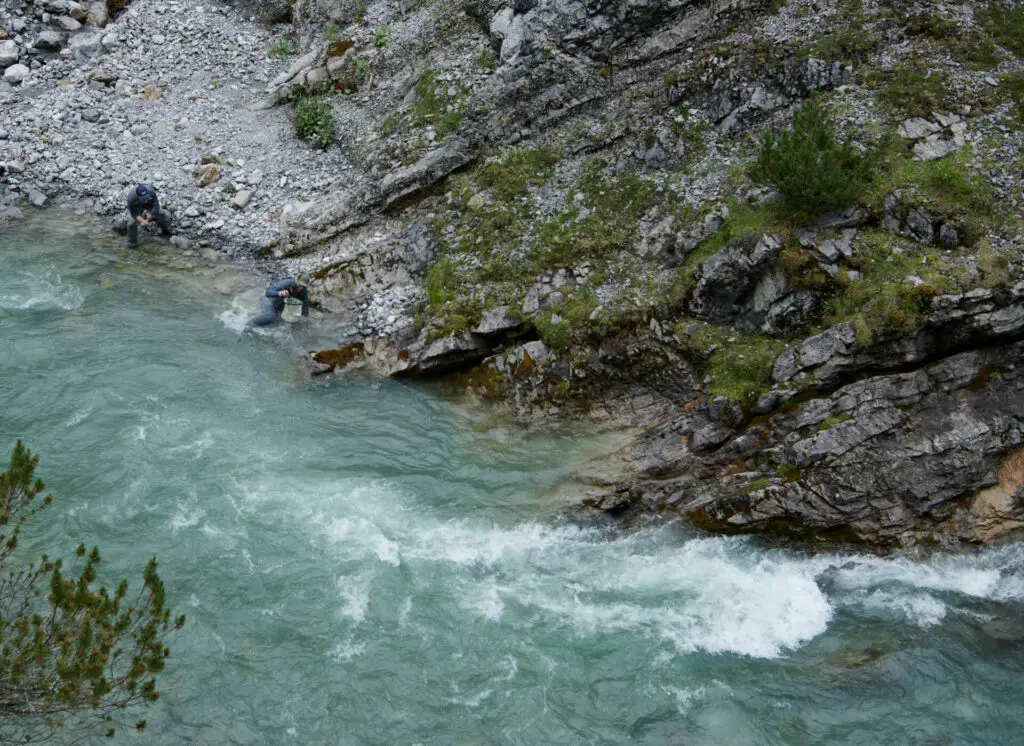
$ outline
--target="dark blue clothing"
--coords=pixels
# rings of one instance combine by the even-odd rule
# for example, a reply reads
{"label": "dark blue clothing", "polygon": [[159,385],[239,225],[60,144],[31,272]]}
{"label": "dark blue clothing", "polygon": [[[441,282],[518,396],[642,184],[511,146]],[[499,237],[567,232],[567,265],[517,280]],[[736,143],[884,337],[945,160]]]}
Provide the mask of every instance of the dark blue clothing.
{"label": "dark blue clothing", "polygon": [[267,326],[276,323],[279,319],[283,310],[284,302],[282,298],[272,299],[265,296],[260,298],[260,314],[249,319],[246,324],[246,329],[256,326]]}
{"label": "dark blue clothing", "polygon": [[276,323],[280,319],[285,303],[285,297],[280,295],[282,290],[299,291],[290,293],[289,297],[297,298],[302,301],[301,315],[307,318],[309,314],[309,305],[308,288],[297,284],[293,278],[287,278],[276,282],[268,286],[264,296],[260,300],[260,315],[250,318],[245,327],[266,326]]}
{"label": "dark blue clothing", "polygon": [[309,303],[308,288],[300,285],[292,278],[286,278],[269,285],[265,293],[265,297],[269,298],[280,299],[283,308],[283,300],[280,292],[286,290],[291,291],[288,296],[296,298],[302,301],[301,315],[305,317],[309,316]]}
{"label": "dark blue clothing", "polygon": [[130,216],[128,223],[128,238],[131,246],[136,246],[138,241],[138,232],[139,224],[135,218],[148,212],[160,228],[163,235],[171,235],[170,216],[160,208],[159,200],[154,189],[148,187],[150,192],[153,196],[153,201],[151,205],[145,205],[134,189],[130,194],[127,205]]}
{"label": "dark blue clothing", "polygon": [[155,190],[151,187],[147,187],[153,196],[153,202],[151,206],[144,205],[142,200],[138,195],[136,190],[132,190],[128,200],[128,209],[132,218],[142,215],[148,211],[154,218],[161,214],[159,199]]}

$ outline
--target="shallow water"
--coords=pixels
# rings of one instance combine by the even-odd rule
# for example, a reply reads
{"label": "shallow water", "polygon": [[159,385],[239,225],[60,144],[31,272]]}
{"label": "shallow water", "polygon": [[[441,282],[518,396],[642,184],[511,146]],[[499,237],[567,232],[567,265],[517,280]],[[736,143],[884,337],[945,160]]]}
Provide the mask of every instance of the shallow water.
{"label": "shallow water", "polygon": [[856,555],[812,555],[763,547],[749,539],[699,537],[684,524],[652,519],[626,529],[562,518],[568,472],[602,445],[578,438],[518,434],[514,428],[483,425],[464,411],[412,385],[310,379],[298,361],[300,351],[316,345],[313,329],[292,326],[246,340],[237,332],[257,293],[240,291],[257,279],[221,266],[178,271],[159,245],[136,253],[53,216],[0,234],[0,416],[6,449],[19,437],[42,456],[40,472],[57,499],[44,525],[28,537],[39,551],[64,551],[82,541],[100,544],[109,576],[136,576],[155,553],[175,611],[188,615],[188,625],[171,640],[172,654],[146,734],[118,736],[134,744],[1017,744],[1024,725],[1020,691],[1024,662],[1024,555],[1020,543],[923,562]]}

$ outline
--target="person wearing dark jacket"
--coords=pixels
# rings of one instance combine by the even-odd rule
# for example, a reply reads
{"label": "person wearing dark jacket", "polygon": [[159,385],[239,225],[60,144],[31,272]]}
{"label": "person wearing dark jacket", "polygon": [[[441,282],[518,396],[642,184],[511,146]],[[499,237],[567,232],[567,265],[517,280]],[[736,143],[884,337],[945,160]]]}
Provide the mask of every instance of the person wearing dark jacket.
{"label": "person wearing dark jacket", "polygon": [[148,225],[155,220],[164,236],[172,235],[169,215],[161,209],[155,189],[142,183],[128,197],[128,209],[130,216],[127,229],[129,244],[133,247],[138,245],[138,225]]}
{"label": "person wearing dark jacket", "polygon": [[256,326],[266,326],[276,323],[281,317],[285,303],[284,299],[289,297],[299,299],[302,303],[301,314],[304,318],[309,316],[308,276],[304,274],[299,274],[292,278],[282,279],[268,286],[264,296],[260,298],[260,315],[250,318],[246,325],[246,329]]}

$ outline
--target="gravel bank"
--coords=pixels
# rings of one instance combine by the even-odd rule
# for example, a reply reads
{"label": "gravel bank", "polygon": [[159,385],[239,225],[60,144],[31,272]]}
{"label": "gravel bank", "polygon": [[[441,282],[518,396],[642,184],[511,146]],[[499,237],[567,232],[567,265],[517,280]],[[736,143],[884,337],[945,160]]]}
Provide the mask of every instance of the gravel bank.
{"label": "gravel bank", "polygon": [[[0,205],[61,203],[113,218],[123,215],[126,188],[141,181],[157,187],[163,204],[175,214],[177,231],[190,241],[240,257],[251,256],[277,237],[280,216],[288,205],[311,201],[332,191],[332,182],[351,178],[353,167],[339,147],[320,152],[296,137],[287,107],[254,111],[269,81],[280,74],[284,63],[266,53],[279,32],[264,27],[230,8],[191,1],[137,0],[102,29],[86,24],[64,39],[61,50],[41,50],[38,37],[50,33],[56,18],[44,5],[17,4],[0,11],[3,27],[23,29],[8,40],[28,71],[20,82],[0,81]],[[196,179],[205,160],[206,187]]]}

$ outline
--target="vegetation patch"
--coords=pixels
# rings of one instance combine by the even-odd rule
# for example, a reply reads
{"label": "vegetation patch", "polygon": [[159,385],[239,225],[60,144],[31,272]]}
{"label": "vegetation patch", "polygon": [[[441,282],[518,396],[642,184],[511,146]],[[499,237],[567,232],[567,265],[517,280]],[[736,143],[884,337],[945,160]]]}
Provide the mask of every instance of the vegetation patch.
{"label": "vegetation patch", "polygon": [[861,274],[860,280],[851,280],[840,274],[841,294],[825,302],[826,326],[848,321],[853,324],[859,344],[866,345],[886,340],[915,334],[920,328],[932,297],[941,293],[959,292],[967,288],[969,280],[963,267],[954,256],[931,249],[924,249],[912,242],[903,243],[884,231],[867,231],[857,237],[851,262]]}
{"label": "vegetation patch", "polygon": [[756,181],[771,184],[778,189],[787,208],[795,214],[808,216],[855,204],[870,181],[870,165],[850,139],[838,140],[835,135],[835,123],[817,97],[813,96],[796,110],[791,128],[781,132],[767,131],[760,142],[757,162],[752,166],[751,175]]}
{"label": "vegetation patch", "polygon": [[337,22],[332,19],[326,25],[323,32],[324,41],[331,47],[340,43],[342,39],[341,34],[341,30]]}
{"label": "vegetation patch", "polygon": [[1024,57],[1024,5],[1004,0],[996,0],[985,7],[978,8],[975,12],[975,18],[993,37],[997,43],[1019,57]]}
{"label": "vegetation patch", "polygon": [[294,118],[297,134],[301,137],[311,141],[314,146],[320,149],[326,149],[333,141],[335,130],[335,122],[330,100],[327,96],[317,96],[302,99],[296,104]]}
{"label": "vegetation patch", "polygon": [[850,415],[841,413],[830,415],[818,423],[814,431],[816,434],[830,429],[842,423],[853,419]]}
{"label": "vegetation patch", "polygon": [[438,72],[435,68],[426,68],[415,87],[418,98],[413,109],[413,119],[416,126],[433,126],[438,136],[444,138],[456,131],[460,125],[467,91],[461,84],[449,83],[440,80]]}
{"label": "vegetation patch", "polygon": [[948,85],[948,75],[945,71],[930,66],[922,60],[915,60],[901,65],[889,74],[876,71],[865,75],[865,83],[869,86],[878,88],[878,97],[881,102],[900,115],[907,117],[930,117],[933,111],[948,110],[953,102]]}
{"label": "vegetation patch", "polygon": [[288,33],[268,48],[267,53],[269,57],[277,57],[283,59],[293,56],[298,52],[298,47],[292,34]]}
{"label": "vegetation patch", "polygon": [[1016,130],[1024,129],[1024,73],[1018,72],[1004,75],[1000,77],[1000,86],[1006,98],[1014,104],[1009,121]]}
{"label": "vegetation patch", "polygon": [[960,225],[963,242],[969,245],[983,233],[981,226],[993,223],[998,224],[1006,220],[997,206],[989,182],[975,167],[966,151],[934,161],[921,162],[910,158],[902,141],[892,138],[879,148],[877,159],[879,166],[875,171],[873,183],[863,199],[876,212],[882,212],[886,196],[902,189],[905,201],[919,199],[928,203],[929,211],[948,218],[955,218]]}
{"label": "vegetation patch", "polygon": [[842,23],[830,33],[817,39],[801,51],[801,57],[805,59],[811,57],[831,62],[853,63],[862,61],[869,53],[878,47],[882,40],[881,36],[870,26],[871,18],[865,11],[861,0],[846,0],[840,3],[837,16]]}
{"label": "vegetation patch", "polygon": [[561,352],[568,352],[575,345],[581,343],[586,335],[594,326],[590,317],[599,304],[594,289],[583,286],[576,289],[564,302],[554,309],[547,309],[537,314],[534,319],[534,325],[541,340],[550,347]]}
{"label": "vegetation patch", "polygon": [[706,138],[712,128],[704,121],[691,117],[685,109],[680,107],[672,120],[671,130],[684,143],[686,156],[689,163],[700,160],[704,156],[708,149]]}
{"label": "vegetation patch", "polygon": [[[649,179],[633,174],[609,174],[600,159],[586,164],[579,179],[571,184],[556,184],[552,192],[561,198],[561,207],[545,209],[534,192],[551,181],[563,153],[554,147],[513,150],[482,163],[464,175],[452,179],[448,211],[435,220],[434,229],[443,259],[429,272],[427,314],[465,317],[471,324],[484,310],[500,305],[518,307],[537,276],[587,260],[592,270],[587,280],[559,288],[564,298],[528,319],[548,346],[565,351],[584,341],[586,336],[640,321],[644,314],[636,305],[646,308],[672,300],[678,287],[671,272],[661,272],[658,282],[639,279],[650,274],[642,261],[615,280],[616,296],[601,303],[594,290],[607,278],[606,268],[614,267],[616,274],[633,258],[622,252],[633,238],[640,218],[653,206],[667,199]],[[603,311],[593,315],[600,304]]]}
{"label": "vegetation patch", "polygon": [[562,156],[561,151],[555,148],[542,146],[534,149],[516,149],[501,159],[485,162],[476,173],[476,182],[502,201],[511,201],[527,195],[531,186],[540,186],[549,179]]}
{"label": "vegetation patch", "polygon": [[742,491],[743,494],[748,494],[765,489],[774,485],[774,481],[771,479],[762,477],[756,479],[745,487]]}
{"label": "vegetation patch", "polygon": [[771,387],[771,373],[775,360],[786,348],[785,342],[758,334],[743,334],[728,328],[702,324],[695,331],[691,328],[694,324],[693,320],[679,319],[675,324],[676,335],[682,349],[704,375],[710,376],[709,393],[714,396],[723,396],[749,410],[755,406],[759,395]]}
{"label": "vegetation patch", "polygon": [[475,61],[478,66],[485,70],[493,70],[497,64],[497,59],[493,50],[489,46],[480,50],[475,56]]}
{"label": "vegetation patch", "polygon": [[536,239],[531,246],[530,257],[535,268],[548,267],[588,258],[602,257],[625,246],[634,236],[639,218],[654,204],[657,191],[655,184],[648,179],[634,174],[607,175],[604,162],[595,161],[584,167],[580,180],[570,191],[563,211],[535,225]]}
{"label": "vegetation patch", "polygon": [[981,271],[983,283],[986,287],[996,287],[1008,285],[1011,279],[1009,260],[1004,254],[997,252],[988,239],[984,237],[980,243],[978,254],[978,264]]}

